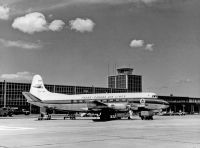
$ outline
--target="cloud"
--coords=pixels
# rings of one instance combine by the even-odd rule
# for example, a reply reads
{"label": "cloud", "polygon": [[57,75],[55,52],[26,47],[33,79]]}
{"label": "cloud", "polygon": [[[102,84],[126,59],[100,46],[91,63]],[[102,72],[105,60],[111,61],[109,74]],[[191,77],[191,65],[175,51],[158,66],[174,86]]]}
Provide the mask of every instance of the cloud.
{"label": "cloud", "polygon": [[154,44],[148,44],[145,46],[145,50],[149,51],[153,51],[154,49],[153,48]]}
{"label": "cloud", "polygon": [[83,4],[105,4],[113,5],[126,4],[145,4],[145,6],[150,6],[154,3],[158,2],[167,3],[172,3],[172,1],[166,0],[37,0],[37,2],[33,2],[30,0],[1,0],[1,3],[4,4],[8,5],[11,9],[10,15],[13,16],[19,15],[20,14],[24,14],[31,11],[31,12],[35,12],[41,11],[43,12],[47,10],[57,9],[69,6]]}
{"label": "cloud", "polygon": [[157,1],[159,0],[138,0],[140,1],[147,4],[152,3]]}
{"label": "cloud", "polygon": [[35,43],[20,41],[21,40],[15,41],[6,40],[1,38],[0,38],[0,44],[1,42],[4,46],[9,47],[17,47],[25,49],[39,49],[42,47],[39,43]]}
{"label": "cloud", "polygon": [[47,31],[48,29],[47,20],[46,22],[45,16],[41,13],[37,12],[33,12],[33,13],[26,14],[25,16],[19,17],[15,19],[12,25],[13,28],[16,29],[17,29],[25,33],[33,34],[34,32],[38,32]]}
{"label": "cloud", "polygon": [[143,48],[147,51],[153,51],[154,49],[153,48],[154,44],[149,44],[149,43],[145,45],[145,44],[144,40],[137,40],[135,39],[131,41],[129,45],[131,48],[145,47]]}
{"label": "cloud", "polygon": [[95,24],[92,20],[87,18],[88,19],[76,18],[75,20],[71,20],[70,19],[69,24],[72,30],[74,30],[78,31],[82,33],[87,32],[92,32],[95,25]]}
{"label": "cloud", "polygon": [[193,81],[189,78],[183,78],[178,80],[177,79],[176,84],[184,84],[191,83]]}
{"label": "cloud", "polygon": [[48,16],[49,18],[53,18],[53,14],[49,14]]}
{"label": "cloud", "polygon": [[62,20],[55,20],[51,22],[49,26],[49,29],[53,31],[61,31],[63,28],[65,24]]}
{"label": "cloud", "polygon": [[171,88],[170,87],[166,85],[162,85],[164,86],[159,86],[156,87],[154,86],[146,88],[149,90],[155,90],[153,91],[158,90],[163,90]]}
{"label": "cloud", "polygon": [[37,12],[33,12],[33,13],[26,14],[25,16],[19,17],[14,20],[12,26],[15,29],[17,29],[25,33],[32,34],[34,34],[36,32],[50,31],[61,31],[63,28],[65,24],[62,20],[55,20],[53,21],[49,24],[46,19],[44,15],[41,13]]}
{"label": "cloud", "polygon": [[17,80],[31,80],[34,74],[26,71],[22,72],[18,72],[15,74],[2,74],[0,77],[2,79]]}
{"label": "cloud", "polygon": [[8,20],[9,18],[9,16],[10,8],[9,8],[6,6],[4,6],[0,5],[0,19],[4,20]]}
{"label": "cloud", "polygon": [[[76,4],[107,4],[112,5],[125,4],[129,3],[132,4],[136,3],[135,4],[141,3],[139,4],[143,3],[147,5],[150,4],[151,4],[158,1],[162,1],[160,0],[62,0],[52,1],[46,0],[48,2],[48,5],[44,5],[44,2],[40,4],[38,10],[46,10],[55,9],[68,6]],[[46,1],[44,0],[42,0],[44,1]],[[165,0],[161,0],[163,1]]]}
{"label": "cloud", "polygon": [[137,47],[142,47],[144,45],[144,41],[142,40],[132,40],[130,44],[130,47],[134,47],[132,48]]}

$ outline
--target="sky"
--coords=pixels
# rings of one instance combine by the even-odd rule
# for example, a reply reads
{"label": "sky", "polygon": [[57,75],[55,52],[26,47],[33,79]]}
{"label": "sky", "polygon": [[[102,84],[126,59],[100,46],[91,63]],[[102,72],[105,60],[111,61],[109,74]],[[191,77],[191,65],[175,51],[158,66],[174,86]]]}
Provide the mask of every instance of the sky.
{"label": "sky", "polygon": [[143,91],[154,92],[160,95],[170,95],[181,96],[200,97],[200,48],[200,0],[33,0],[0,0],[0,81],[5,80],[11,82],[31,82],[33,74],[40,74],[46,84],[54,84],[71,85],[88,86],[107,87],[107,76],[115,74],[114,67],[130,67],[134,68],[134,74],[138,75],[142,75]]}

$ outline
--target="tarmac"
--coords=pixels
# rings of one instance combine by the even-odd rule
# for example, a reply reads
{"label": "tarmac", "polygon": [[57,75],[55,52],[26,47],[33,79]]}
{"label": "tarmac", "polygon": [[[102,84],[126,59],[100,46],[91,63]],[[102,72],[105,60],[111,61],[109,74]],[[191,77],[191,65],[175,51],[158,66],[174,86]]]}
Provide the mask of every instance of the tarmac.
{"label": "tarmac", "polygon": [[59,116],[54,116],[52,120],[46,120],[38,121],[36,116],[28,116],[0,117],[0,148],[70,148],[171,148],[169,147],[178,148],[200,148],[200,115],[187,115],[185,116],[154,116],[154,120],[142,120],[136,117],[132,120],[116,120],[105,122],[94,122],[88,118],[80,118],[76,120],[63,120],[63,117]]}

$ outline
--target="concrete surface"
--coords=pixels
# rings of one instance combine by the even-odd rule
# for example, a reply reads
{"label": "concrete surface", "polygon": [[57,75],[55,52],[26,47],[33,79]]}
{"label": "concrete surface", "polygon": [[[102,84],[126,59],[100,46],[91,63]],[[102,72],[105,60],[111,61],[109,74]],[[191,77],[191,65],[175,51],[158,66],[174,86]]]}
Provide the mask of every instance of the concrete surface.
{"label": "concrete surface", "polygon": [[153,121],[151,120],[147,120],[145,121],[141,120],[137,117],[133,120],[118,120],[106,122],[94,122],[91,120],[64,120],[59,116],[52,120],[38,121],[37,119],[30,116],[22,117],[4,118],[0,117],[0,148],[36,148],[40,147],[45,148],[171,148],[169,147],[178,148],[200,148],[200,115],[189,115],[187,116],[155,116]]}

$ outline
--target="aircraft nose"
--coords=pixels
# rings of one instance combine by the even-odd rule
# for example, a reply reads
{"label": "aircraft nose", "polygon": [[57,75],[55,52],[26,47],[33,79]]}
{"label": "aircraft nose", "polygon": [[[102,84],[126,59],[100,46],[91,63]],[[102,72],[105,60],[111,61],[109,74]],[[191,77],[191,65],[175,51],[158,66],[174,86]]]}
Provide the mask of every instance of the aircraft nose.
{"label": "aircraft nose", "polygon": [[167,101],[165,104],[165,108],[168,108],[169,107],[169,103]]}
{"label": "aircraft nose", "polygon": [[165,109],[169,107],[169,103],[166,101],[163,102],[164,108]]}
{"label": "aircraft nose", "polygon": [[168,108],[169,106],[170,105],[165,105],[165,108]]}
{"label": "aircraft nose", "polygon": [[169,106],[169,104],[166,100],[165,102],[166,103],[164,104]]}

